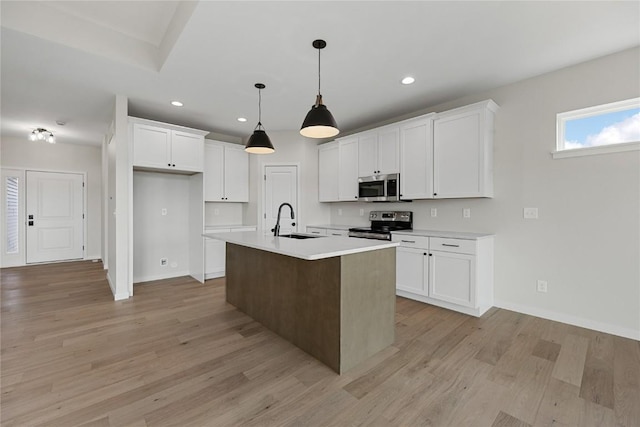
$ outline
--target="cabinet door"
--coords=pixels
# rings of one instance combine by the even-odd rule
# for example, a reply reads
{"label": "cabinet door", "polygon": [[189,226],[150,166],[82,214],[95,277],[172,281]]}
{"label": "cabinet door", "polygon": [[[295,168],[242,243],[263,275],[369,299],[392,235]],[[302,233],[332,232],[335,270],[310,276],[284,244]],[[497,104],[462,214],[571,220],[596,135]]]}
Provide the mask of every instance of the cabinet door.
{"label": "cabinet door", "polygon": [[214,143],[206,142],[204,150],[204,160],[205,164],[204,173],[204,199],[211,202],[216,201],[223,201],[224,194],[223,190],[224,186],[224,149],[223,145]]}
{"label": "cabinet door", "polygon": [[171,168],[170,150],[171,138],[171,131],[163,128],[144,124],[133,123],[133,166],[138,166],[167,169]]}
{"label": "cabinet door", "polygon": [[431,251],[429,270],[429,297],[468,307],[475,307],[475,256],[471,255],[436,251]]}
{"label": "cabinet door", "polygon": [[208,238],[205,245],[205,275],[217,277],[224,276],[225,270],[225,262],[226,260],[225,255],[226,247],[225,242],[219,240]]}
{"label": "cabinet door", "polygon": [[384,127],[378,133],[378,153],[377,151],[378,167],[379,173],[384,174],[394,174],[399,172],[399,127]]}
{"label": "cabinet door", "polygon": [[339,141],[339,199],[345,201],[358,201],[358,138]]}
{"label": "cabinet door", "polygon": [[249,156],[244,150],[243,146],[231,144],[227,144],[224,148],[224,200],[228,202],[249,202]]}
{"label": "cabinet door", "polygon": [[482,145],[481,122],[481,112],[473,111],[455,116],[436,119],[434,125],[434,192],[437,198],[482,197],[481,181]]}
{"label": "cabinet door", "polygon": [[204,140],[203,136],[177,131],[171,131],[171,162],[176,170],[199,172],[203,172],[203,148]]}
{"label": "cabinet door", "polygon": [[377,134],[371,133],[372,134],[361,135],[358,139],[358,177],[370,176],[379,173],[377,153]]}
{"label": "cabinet door", "polygon": [[428,261],[427,250],[423,249],[407,248],[402,246],[397,247],[396,258],[396,285],[397,289],[425,296],[428,296]]}
{"label": "cabinet door", "polygon": [[338,143],[331,143],[320,146],[318,150],[319,160],[318,166],[319,170],[319,201],[324,202],[339,201],[339,147]]}
{"label": "cabinet door", "polygon": [[400,192],[401,198],[407,200],[433,198],[432,161],[432,118],[425,118],[403,123],[400,129],[400,154],[401,158],[400,165]]}

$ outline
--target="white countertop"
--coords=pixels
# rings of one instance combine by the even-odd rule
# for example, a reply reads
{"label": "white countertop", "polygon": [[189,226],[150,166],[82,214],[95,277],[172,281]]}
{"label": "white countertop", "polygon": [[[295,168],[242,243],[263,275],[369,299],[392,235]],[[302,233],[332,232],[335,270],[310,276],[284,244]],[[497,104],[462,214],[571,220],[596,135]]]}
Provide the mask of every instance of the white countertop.
{"label": "white countertop", "polygon": [[349,228],[353,228],[356,226],[350,225],[331,225],[324,224],[320,225],[307,225],[307,227],[329,229],[349,230]]}
{"label": "white countertop", "polygon": [[211,230],[230,229],[255,229],[258,227],[255,225],[206,225],[204,230]]}
{"label": "white countertop", "polygon": [[414,229],[412,230],[396,231],[392,231],[392,234],[408,235],[429,237],[450,238],[462,239],[467,240],[476,240],[484,238],[493,236],[493,234],[487,233],[460,232],[454,231],[423,230]]}
{"label": "white countertop", "polygon": [[307,239],[294,239],[283,237],[275,237],[271,235],[265,235],[259,232],[248,231],[246,232],[216,233],[204,233],[203,236],[239,245],[253,248],[288,256],[309,260],[315,260],[376,250],[381,249],[397,247],[400,243],[387,241],[341,237],[319,237]]}

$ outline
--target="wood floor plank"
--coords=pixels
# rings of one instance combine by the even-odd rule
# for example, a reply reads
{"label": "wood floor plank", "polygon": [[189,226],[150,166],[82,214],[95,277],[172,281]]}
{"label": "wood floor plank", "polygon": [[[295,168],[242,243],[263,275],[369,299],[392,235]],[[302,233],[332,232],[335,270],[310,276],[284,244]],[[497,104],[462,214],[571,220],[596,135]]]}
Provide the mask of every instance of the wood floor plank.
{"label": "wood floor plank", "polygon": [[568,333],[563,341],[561,349],[555,364],[552,376],[557,379],[561,380],[573,385],[580,387],[582,382],[584,366],[589,343],[587,338]]}
{"label": "wood floor plank", "polygon": [[100,262],[71,262],[0,270],[0,345],[0,425],[4,426],[123,426],[132,427],[181,426],[321,426],[483,426],[500,425],[637,427],[640,422],[640,342],[495,308],[476,318],[400,297],[396,299],[396,342],[341,376],[226,303],[224,279],[209,280],[203,285],[186,276],[135,285],[135,296],[129,300],[114,302]]}

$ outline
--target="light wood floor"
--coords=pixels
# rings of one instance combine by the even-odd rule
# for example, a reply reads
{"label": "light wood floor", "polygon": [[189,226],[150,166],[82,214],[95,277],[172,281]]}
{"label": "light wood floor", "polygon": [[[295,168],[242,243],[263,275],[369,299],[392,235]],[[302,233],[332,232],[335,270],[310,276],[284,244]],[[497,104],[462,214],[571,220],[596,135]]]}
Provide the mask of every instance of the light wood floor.
{"label": "light wood floor", "polygon": [[224,302],[224,280],[209,281],[203,286],[187,277],[137,285],[134,299],[114,303],[100,263],[80,262],[2,269],[1,365],[1,426],[261,426],[346,425],[385,426],[640,426],[640,342],[629,340],[495,308],[479,319],[397,297],[396,343],[341,377]]}

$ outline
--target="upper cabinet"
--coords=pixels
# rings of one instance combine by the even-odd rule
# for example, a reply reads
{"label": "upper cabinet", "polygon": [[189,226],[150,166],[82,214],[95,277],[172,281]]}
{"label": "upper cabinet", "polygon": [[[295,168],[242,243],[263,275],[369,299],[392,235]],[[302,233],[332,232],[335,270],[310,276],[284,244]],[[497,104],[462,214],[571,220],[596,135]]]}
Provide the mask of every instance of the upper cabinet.
{"label": "upper cabinet", "polygon": [[339,142],[333,142],[318,146],[319,170],[319,201],[324,202],[339,201],[339,178],[338,174],[339,168]]}
{"label": "upper cabinet", "polygon": [[434,114],[431,114],[402,122],[400,126],[400,198],[405,200],[433,198],[433,171],[432,166],[433,162],[432,151],[433,147],[432,126]]}
{"label": "upper cabinet", "polygon": [[359,149],[358,138],[348,137],[339,141],[339,168],[338,179],[339,201],[358,201],[358,157]]}
{"label": "upper cabinet", "polygon": [[204,200],[211,202],[249,202],[249,156],[241,145],[210,140],[206,140],[204,150]]}
{"label": "upper cabinet", "polygon": [[478,103],[441,113],[436,116],[433,126],[433,188],[434,198],[493,197],[493,127],[494,115],[498,107],[491,99]]}
{"label": "upper cabinet", "polygon": [[399,129],[397,125],[392,125],[375,129],[359,135],[358,140],[358,175],[362,177],[378,174],[387,174],[398,173],[399,169]]}
{"label": "upper cabinet", "polygon": [[209,132],[142,119],[129,117],[131,139],[133,147],[133,166],[137,168],[178,172],[194,173],[203,171],[203,156],[204,136]]}

